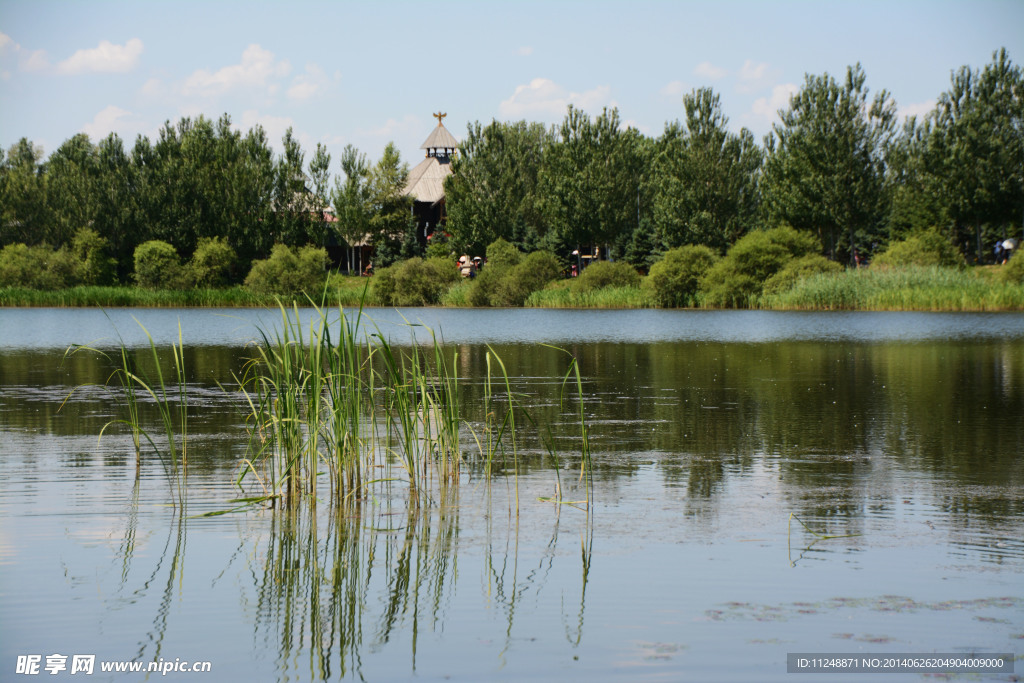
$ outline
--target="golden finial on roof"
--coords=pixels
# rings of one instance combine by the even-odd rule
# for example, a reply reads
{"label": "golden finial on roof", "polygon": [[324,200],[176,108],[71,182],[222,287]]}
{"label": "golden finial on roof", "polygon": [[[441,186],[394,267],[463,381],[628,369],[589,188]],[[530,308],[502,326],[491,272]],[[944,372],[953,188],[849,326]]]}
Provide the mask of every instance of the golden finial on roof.
{"label": "golden finial on roof", "polygon": [[432,116],[438,119],[438,126],[440,127],[442,124],[442,119],[447,116],[447,113],[443,113],[439,112],[432,114]]}

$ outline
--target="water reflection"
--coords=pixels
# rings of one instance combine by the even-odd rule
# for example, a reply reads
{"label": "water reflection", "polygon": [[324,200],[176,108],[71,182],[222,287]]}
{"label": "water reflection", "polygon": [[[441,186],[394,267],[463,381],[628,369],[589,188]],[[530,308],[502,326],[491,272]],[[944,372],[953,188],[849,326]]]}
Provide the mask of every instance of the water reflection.
{"label": "water reflection", "polygon": [[[528,567],[520,568],[518,523],[501,521],[496,531],[490,520],[508,513],[479,507],[493,503],[489,496],[473,502],[473,514],[484,513],[488,519],[481,549],[460,536],[461,503],[455,486],[439,491],[433,505],[411,504],[377,505],[355,502],[327,510],[308,505],[270,515],[265,537],[257,541],[250,566],[256,600],[253,639],[274,654],[274,666],[283,679],[323,679],[367,676],[368,660],[384,656],[391,662],[404,662],[408,671],[416,672],[419,654],[449,628],[461,609],[456,587],[460,582],[460,560],[481,569],[480,583],[486,602],[502,616],[505,636],[503,654],[516,637],[516,619],[519,603],[537,597],[553,579],[555,565],[579,565],[581,575],[578,602],[563,605],[566,639],[577,644],[583,639],[587,579],[591,567],[592,539],[589,533],[581,536],[577,560],[560,547],[558,512],[553,513],[553,532],[539,559]],[[463,592],[471,582],[461,581]],[[379,661],[371,666],[379,672]]]}
{"label": "water reflection", "polygon": [[[749,475],[755,466],[766,467],[798,514],[848,527],[858,516],[884,516],[901,507],[903,482],[917,477],[929,481],[930,499],[958,526],[1024,514],[1024,475],[1016,465],[1024,438],[1024,341],[967,343],[841,344],[814,342],[651,344],[581,344],[567,348],[578,358],[584,379],[584,407],[594,459],[594,482],[609,486],[653,462],[667,485],[684,490],[694,516],[714,509],[699,503],[720,493],[732,478]],[[101,359],[73,355],[62,364],[41,352],[0,353],[0,414],[4,427],[2,439],[20,438],[44,451],[17,449],[22,457],[45,457],[45,435],[60,437],[96,436],[117,414],[115,395],[102,386],[111,368]],[[512,388],[542,430],[523,425],[521,472],[551,472],[556,465],[543,441],[550,431],[567,482],[579,467],[578,406],[562,401],[565,353],[544,346],[501,345],[493,347],[510,369]],[[187,350],[190,441],[196,443],[192,472],[231,472],[244,446],[246,404],[230,382],[249,354],[245,348],[198,347]],[[470,427],[483,424],[487,346],[458,345],[464,416]],[[143,421],[158,432],[157,411],[143,404]],[[462,440],[472,460],[473,438]],[[111,466],[124,461],[109,451]],[[104,438],[120,438],[113,427]],[[74,400],[64,401],[75,386]]]}
{"label": "water reflection", "polygon": [[[827,633],[861,642],[883,636],[917,650],[968,643],[975,615],[966,611],[957,626],[933,626],[930,640],[913,639],[928,617],[901,630],[888,617],[890,607],[925,613],[949,601],[994,618],[1020,621],[1020,602],[997,602],[1024,569],[1024,474],[1019,465],[1024,444],[1024,338],[1013,336],[959,340],[865,341],[814,339],[727,343],[714,339],[566,344],[580,363],[593,464],[594,504],[590,513],[550,502],[558,484],[571,501],[580,468],[579,403],[562,400],[565,354],[541,345],[493,344],[510,372],[511,390],[532,415],[520,437],[521,515],[517,510],[511,463],[499,463],[488,487],[468,432],[461,488],[440,485],[410,506],[403,486],[383,484],[366,500],[200,518],[199,514],[228,507],[245,444],[247,407],[230,380],[250,352],[243,346],[187,347],[190,460],[188,508],[166,508],[167,487],[159,462],[145,458],[137,481],[129,436],[115,428],[95,437],[121,409],[104,385],[112,368],[95,358],[4,348],[0,355],[0,539],[3,654],[29,650],[63,618],[72,620],[60,637],[99,621],[98,636],[124,648],[119,656],[144,661],[228,647],[240,676],[286,680],[431,678],[514,671],[510,677],[544,676],[530,662],[592,662],[592,669],[558,669],[563,677],[612,677],[610,663],[637,659],[621,643],[636,644],[644,667],[670,649],[673,675],[704,651],[719,659],[737,643],[751,670],[767,670],[748,645],[786,640],[776,632],[707,631],[728,623],[759,623],[780,610],[795,623],[789,642],[814,643],[812,651],[840,651]],[[449,347],[458,353],[463,417],[473,429],[483,424],[487,347],[467,340]],[[812,616],[855,609],[869,613],[870,625],[826,629]],[[981,633],[1001,644],[1021,628],[1000,623]],[[28,599],[39,574],[49,579],[43,600]],[[142,422],[159,430],[158,413],[143,404]],[[786,530],[790,514],[808,526]],[[77,538],[102,539],[83,551]],[[557,459],[544,443],[550,433]]]}

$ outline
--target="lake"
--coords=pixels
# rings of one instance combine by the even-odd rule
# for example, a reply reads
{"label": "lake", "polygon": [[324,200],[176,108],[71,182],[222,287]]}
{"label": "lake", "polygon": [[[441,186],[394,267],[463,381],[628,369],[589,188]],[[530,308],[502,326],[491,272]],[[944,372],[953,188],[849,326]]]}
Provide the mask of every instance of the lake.
{"label": "lake", "polygon": [[[40,676],[71,679],[75,655],[95,655],[94,680],[142,679],[145,675],[101,671],[101,664],[158,664],[172,680],[625,680],[788,681],[787,654],[952,653],[987,657],[1023,652],[1024,613],[1024,314],[794,313],[753,311],[365,310],[364,327],[408,349],[437,334],[459,367],[466,464],[457,486],[426,489],[416,505],[391,469],[362,501],[335,507],[324,501],[290,510],[257,505],[214,516],[237,506],[227,501],[259,492],[236,486],[248,441],[248,405],[237,384],[261,330],[280,328],[280,312],[255,310],[0,309],[0,668],[4,681],[37,663]],[[114,367],[95,352],[64,353],[73,343],[145,357],[151,337],[166,362],[180,327],[187,373],[189,460],[186,505],[178,505],[159,458],[146,448],[138,478],[129,434],[119,394],[106,384]],[[511,389],[533,422],[522,421],[517,468],[505,461],[491,478],[484,477],[470,429],[482,423],[488,355],[505,363]],[[581,502],[579,406],[562,396],[570,353],[579,363],[592,460],[590,504],[558,505],[555,495]],[[144,405],[141,421],[156,436],[161,428],[153,405]],[[183,673],[194,662],[210,662],[210,673]],[[984,673],[981,680],[1016,680],[1011,673]]]}

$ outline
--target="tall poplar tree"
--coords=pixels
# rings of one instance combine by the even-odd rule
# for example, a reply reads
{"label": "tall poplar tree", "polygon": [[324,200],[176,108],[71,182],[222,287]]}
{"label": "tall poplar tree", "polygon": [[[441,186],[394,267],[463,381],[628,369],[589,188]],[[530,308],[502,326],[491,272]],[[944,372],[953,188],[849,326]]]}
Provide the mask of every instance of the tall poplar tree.
{"label": "tall poplar tree", "polygon": [[658,140],[651,180],[656,234],[663,248],[673,248],[688,244],[703,244],[723,252],[753,225],[758,207],[757,183],[762,153],[745,127],[738,135],[727,131],[728,118],[722,113],[719,96],[710,89],[702,87],[683,97],[686,114],[685,126],[677,121],[667,125],[663,136]]}
{"label": "tall poplar tree", "polygon": [[386,145],[382,156],[369,172],[369,204],[371,212],[369,224],[375,248],[375,267],[384,267],[401,257],[407,258],[415,255],[413,245],[416,239],[412,211],[413,200],[404,194],[409,174],[408,164],[402,161],[398,149],[392,141]]}
{"label": "tall poplar tree", "polygon": [[869,100],[865,73],[859,64],[848,68],[845,80],[841,84],[827,73],[820,76],[807,75],[800,91],[792,97],[788,108],[779,112],[782,124],[775,124],[765,143],[767,153],[761,185],[764,210],[770,222],[785,222],[798,229],[815,233],[832,259],[845,255],[852,262],[855,250],[862,249],[880,236],[884,218],[888,213],[885,185],[885,156],[895,129],[895,106],[884,89]]}
{"label": "tall poplar tree", "polygon": [[0,169],[0,246],[13,243],[22,243],[33,245],[46,241],[50,217],[47,202],[47,180],[42,159],[42,150],[25,138],[21,139],[9,149]]}
{"label": "tall poplar tree", "polygon": [[523,121],[508,123],[493,121],[483,129],[479,122],[470,125],[457,155],[452,162],[452,174],[446,181],[447,228],[459,250],[466,253],[483,254],[487,246],[500,237],[524,251],[534,250],[544,229],[543,220],[538,207],[538,179],[546,149],[555,142],[555,134],[542,124]]}
{"label": "tall poplar tree", "polygon": [[348,271],[353,272],[364,268],[363,263],[356,263],[356,249],[370,233],[370,193],[369,180],[370,170],[365,154],[360,153],[353,145],[349,144],[344,149],[341,156],[340,163],[344,178],[336,180],[333,196],[336,221],[335,230],[339,239],[348,246]]}
{"label": "tall poplar tree", "polygon": [[565,257],[576,247],[626,244],[640,224],[641,189],[644,185],[644,139],[634,128],[623,129],[617,109],[605,109],[594,120],[571,105],[559,131],[559,141],[547,148],[539,178],[539,206],[547,228],[541,240],[545,247]]}
{"label": "tall poplar tree", "polygon": [[1008,235],[1012,225],[1024,220],[1024,79],[1021,68],[1011,62],[1004,48],[993,54],[993,60],[980,71],[965,66],[952,75],[950,89],[942,94],[932,115],[927,145],[923,147],[924,165],[930,175],[931,186],[937,189],[954,224],[956,239],[968,250],[974,249],[980,261],[986,250],[983,242]]}

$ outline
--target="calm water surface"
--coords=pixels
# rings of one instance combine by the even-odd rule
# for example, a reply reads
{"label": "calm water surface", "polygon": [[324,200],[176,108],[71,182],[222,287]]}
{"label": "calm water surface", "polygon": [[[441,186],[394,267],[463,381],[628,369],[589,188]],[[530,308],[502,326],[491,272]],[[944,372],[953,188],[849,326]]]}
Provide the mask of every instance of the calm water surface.
{"label": "calm water surface", "polygon": [[[94,654],[98,661],[211,661],[213,680],[787,680],[786,653],[1024,652],[1024,315],[804,314],[748,312],[370,310],[373,325],[396,341],[429,339],[428,325],[458,354],[465,414],[471,423],[485,419],[480,410],[488,344],[500,355],[542,433],[551,433],[562,457],[555,463],[530,428],[523,433],[518,515],[513,478],[504,473],[487,486],[471,464],[458,491],[432,491],[428,503],[410,507],[402,484],[382,485],[371,499],[338,512],[324,504],[290,514],[256,509],[207,518],[200,514],[229,508],[246,443],[246,408],[233,383],[262,327],[279,325],[279,313],[248,310],[31,310],[0,310],[0,677],[14,679],[18,655]],[[148,342],[135,317],[161,346],[183,336],[189,373],[190,463],[188,506],[176,509],[159,460],[150,456],[136,482],[133,452],[125,432],[104,425],[123,416],[115,395],[104,386],[111,368],[91,352],[62,357],[75,342],[108,349],[122,340],[141,360]],[[547,343],[568,350],[580,360],[594,460],[594,504],[589,512],[545,502],[559,481],[569,497],[578,496],[578,425],[559,397],[567,356]],[[97,681],[126,678],[96,670]]]}

